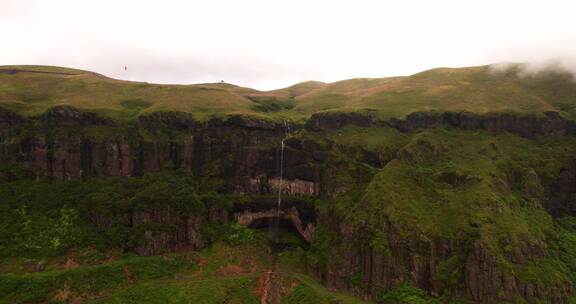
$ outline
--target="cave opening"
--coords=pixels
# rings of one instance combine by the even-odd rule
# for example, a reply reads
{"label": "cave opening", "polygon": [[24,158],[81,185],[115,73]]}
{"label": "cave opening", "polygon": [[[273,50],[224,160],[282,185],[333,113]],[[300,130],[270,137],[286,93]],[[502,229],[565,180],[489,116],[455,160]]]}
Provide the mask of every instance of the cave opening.
{"label": "cave opening", "polygon": [[276,219],[275,217],[266,217],[254,220],[249,226],[249,228],[256,229],[265,232],[269,241],[272,246],[276,246],[276,249],[281,251],[299,248],[308,248],[309,244],[306,240],[294,226],[293,222],[288,219],[280,218],[278,225],[278,241],[275,245],[274,234],[274,227]]}

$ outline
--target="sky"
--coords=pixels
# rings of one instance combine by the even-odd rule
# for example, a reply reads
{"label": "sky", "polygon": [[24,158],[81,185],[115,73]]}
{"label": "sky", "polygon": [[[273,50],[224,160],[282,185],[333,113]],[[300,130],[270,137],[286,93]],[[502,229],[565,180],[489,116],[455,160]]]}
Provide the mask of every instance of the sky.
{"label": "sky", "polygon": [[315,80],[328,82],[359,77],[379,77],[408,75],[432,68],[482,65],[501,62],[561,62],[576,71],[576,5],[573,1],[485,0],[481,1],[349,0],[207,0],[201,1],[153,0],[0,0],[0,65],[28,64],[65,66],[94,71],[113,78],[160,83],[177,83],[184,84],[222,81],[263,90],[285,87],[302,81]]}

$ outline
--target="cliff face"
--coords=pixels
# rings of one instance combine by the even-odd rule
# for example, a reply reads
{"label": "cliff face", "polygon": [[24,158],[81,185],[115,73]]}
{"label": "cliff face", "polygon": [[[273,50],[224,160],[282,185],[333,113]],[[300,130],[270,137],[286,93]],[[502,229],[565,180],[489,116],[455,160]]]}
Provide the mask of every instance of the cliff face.
{"label": "cliff face", "polygon": [[[525,275],[556,255],[555,246],[548,237],[516,241],[506,238],[505,253],[500,252],[493,240],[477,231],[476,222],[470,225],[472,232],[465,238],[438,236],[432,237],[420,227],[404,226],[407,222],[414,226],[421,211],[429,216],[438,210],[449,214],[454,206],[447,207],[450,198],[439,195],[438,201],[430,200],[430,205],[407,205],[411,200],[419,200],[420,191],[428,191],[424,196],[436,192],[428,187],[435,185],[444,196],[451,192],[463,193],[482,186],[477,195],[491,191],[509,201],[511,193],[519,192],[526,205],[526,210],[545,210],[556,216],[574,214],[575,185],[574,155],[566,154],[564,160],[554,159],[562,164],[551,172],[541,168],[538,173],[516,168],[518,160],[513,153],[526,153],[523,146],[513,150],[499,146],[492,138],[485,145],[474,143],[474,138],[463,142],[450,130],[476,130],[485,132],[469,134],[481,142],[493,136],[509,139],[519,135],[523,141],[549,136],[559,141],[574,134],[574,123],[563,119],[555,113],[546,113],[542,116],[502,114],[479,115],[470,113],[414,113],[402,120],[396,119],[386,122],[379,122],[368,116],[361,122],[353,120],[348,124],[359,126],[389,126],[403,133],[417,134],[412,142],[397,150],[393,157],[384,162],[383,171],[396,166],[400,173],[385,181],[385,185],[402,183],[401,177],[416,181],[408,187],[378,187],[374,195],[378,198],[376,209],[368,209],[369,193],[360,198],[357,203],[364,207],[352,208],[343,221],[334,220],[335,215],[331,213],[319,215],[319,226],[329,227],[344,239],[336,245],[328,262],[319,272],[332,288],[349,291],[367,299],[377,299],[379,292],[407,282],[437,296],[443,295],[446,299],[463,296],[478,303],[518,302],[520,298],[528,302],[567,303],[574,291],[572,282],[567,278],[556,280],[541,280]],[[343,120],[339,114],[314,116],[306,126],[309,131],[316,132],[338,130]],[[491,218],[505,217],[504,204],[489,212]],[[452,138],[443,138],[430,131],[438,126]],[[465,197],[456,199],[471,208],[475,208],[474,195],[467,202]],[[552,155],[533,155],[529,157],[541,163]],[[393,208],[387,198],[405,201],[406,205],[396,204]],[[483,176],[473,171],[489,170],[494,164],[493,173]],[[502,166],[506,159],[513,159],[511,168]],[[337,189],[333,189],[331,200],[338,200]],[[462,219],[475,221],[473,217],[466,219],[467,211],[463,211]],[[430,231],[438,231],[438,227],[422,226]],[[440,219],[431,221],[436,225],[443,224]],[[387,209],[378,216],[371,213]],[[342,131],[337,131],[335,137],[342,136]],[[421,170],[429,166],[433,171]],[[460,149],[463,144],[471,148]],[[511,225],[504,230],[517,228]],[[461,165],[463,169],[452,169]],[[459,233],[449,229],[450,233]],[[366,163],[373,163],[365,158]]]}
{"label": "cliff face", "polygon": [[509,132],[522,136],[533,136],[537,134],[554,135],[576,135],[576,123],[563,118],[556,112],[546,112],[541,116],[530,114],[525,115],[508,113],[497,113],[479,114],[467,112],[445,112],[441,113],[431,112],[415,112],[410,114],[404,119],[393,118],[385,122],[377,120],[370,112],[360,113],[353,113],[327,112],[312,115],[305,125],[307,130],[315,132],[333,130],[349,125],[364,127],[387,125],[403,132],[410,132],[419,129],[427,129],[439,126],[447,126],[462,130],[484,130],[495,133]]}
{"label": "cliff face", "polygon": [[[224,180],[218,191],[230,193],[267,194],[274,193],[281,187],[282,192],[290,196],[315,197],[331,202],[352,191],[356,180],[369,180],[373,177],[366,173],[376,171],[393,161],[417,161],[409,149],[399,150],[385,157],[362,146],[360,155],[334,155],[338,145],[332,141],[327,146],[305,137],[294,137],[286,141],[284,180],[281,186],[279,180],[279,142],[286,134],[285,124],[239,116],[200,122],[183,113],[161,112],[139,117],[137,121],[126,123],[116,122],[69,107],[56,107],[37,117],[24,118],[0,107],[0,163],[17,164],[33,170],[38,178],[45,177],[55,180],[72,180],[93,177],[119,176],[124,177],[136,176],[169,168],[185,170],[199,177],[212,177]],[[523,298],[532,303],[539,299],[554,303],[566,303],[573,288],[569,281],[545,284],[523,280],[505,270],[489,244],[475,239],[467,240],[439,237],[428,239],[405,236],[390,218],[382,218],[387,234],[382,237],[386,250],[371,244],[366,236],[374,234],[368,226],[351,225],[345,214],[328,211],[311,211],[309,206],[287,204],[282,216],[292,222],[304,239],[314,242],[315,230],[319,227],[330,231],[340,239],[335,255],[328,256],[326,267],[316,269],[329,286],[374,299],[383,290],[407,282],[434,295],[462,296],[483,303]],[[461,130],[483,130],[494,133],[508,132],[526,137],[538,135],[570,136],[575,134],[574,123],[563,119],[554,113],[546,113],[543,117],[506,114],[481,115],[466,113],[413,113],[404,120],[379,121],[368,113],[314,114],[301,131],[322,134],[349,125],[365,128],[374,127],[390,127],[405,132],[444,126]],[[179,213],[173,210],[160,208],[140,211],[119,216],[96,215],[94,221],[99,229],[106,230],[119,220],[134,226],[158,225],[173,227],[167,231],[149,230],[144,232],[145,242],[135,250],[142,255],[151,255],[168,250],[197,249],[205,246],[201,231],[203,220],[194,213]],[[543,184],[538,177],[526,181],[526,196],[534,198],[539,206],[554,215],[575,214],[573,198],[576,191],[576,167],[573,162],[562,164],[557,176]],[[255,203],[243,207],[236,205],[232,211],[210,210],[210,218],[223,222],[234,220],[249,225],[257,220],[269,217],[270,204],[259,205]],[[513,265],[523,265],[549,256],[546,244],[519,246],[513,257]],[[475,180],[462,174],[450,172],[436,178],[454,187],[463,187]],[[436,157],[436,146],[429,144],[423,158]],[[338,181],[340,171],[348,174],[353,180]],[[367,165],[372,171],[363,170]]]}
{"label": "cliff face", "polygon": [[[269,121],[236,116],[225,119],[213,119],[206,122],[197,122],[187,114],[174,112],[159,112],[140,117],[136,123],[119,126],[114,122],[91,113],[86,113],[69,106],[58,106],[37,117],[23,118],[11,111],[0,108],[0,159],[5,163],[18,163],[34,170],[38,175],[60,180],[76,179],[93,176],[132,176],[159,171],[165,168],[182,168],[197,174],[209,174],[232,177],[250,177],[237,186],[240,191],[251,192],[277,182],[274,178],[278,165],[278,140],[284,136],[286,125]],[[405,120],[393,119],[387,122],[379,121],[369,113],[326,113],[312,115],[305,125],[306,130],[316,132],[335,130],[346,125],[365,127],[390,126],[404,132],[437,127],[442,125],[464,130],[484,130],[495,133],[509,132],[523,136],[546,135],[567,135],[576,134],[576,127],[573,122],[563,119],[554,112],[548,112],[542,117],[507,114],[437,113],[422,113],[409,114]],[[313,166],[327,157],[327,151],[312,142],[292,141],[287,141],[287,177],[296,181],[285,185],[287,192],[319,194],[318,184],[321,172]],[[222,162],[215,172],[209,172],[214,162]],[[93,134],[104,131],[105,135]]]}
{"label": "cliff face", "polygon": [[[279,157],[278,139],[284,135],[284,126],[266,121],[235,117],[225,120],[215,119],[201,123],[182,113],[157,113],[139,118],[137,122],[123,127],[89,113],[82,113],[72,107],[56,107],[43,115],[29,119],[24,119],[6,110],[0,112],[0,134],[6,134],[1,139],[0,159],[5,163],[21,164],[35,171],[39,177],[47,177],[57,180],[66,180],[97,176],[134,176],[169,168],[184,169],[198,175],[225,176],[238,183],[229,185],[233,190],[246,192],[263,191],[266,185],[274,186]],[[288,150],[286,178],[296,182],[284,184],[287,192],[297,193],[301,191],[314,192],[319,190],[315,184],[319,179],[319,172],[311,167],[309,160],[300,151]]]}
{"label": "cliff face", "polygon": [[469,130],[484,130],[495,133],[506,132],[517,134],[521,136],[533,136],[537,134],[554,135],[559,135],[576,134],[576,127],[574,122],[563,119],[557,112],[545,112],[543,117],[532,115],[502,114],[487,114],[483,115],[465,112],[452,112],[438,113],[417,112],[407,115],[405,120],[394,119],[390,121],[390,125],[402,131],[412,131],[421,128],[430,128],[441,125],[451,126],[458,129]]}
{"label": "cliff face", "polygon": [[[447,299],[465,297],[477,303],[498,303],[504,301],[516,302],[520,297],[530,303],[541,301],[548,303],[567,303],[575,289],[571,282],[546,283],[526,282],[503,268],[501,263],[488,244],[479,241],[473,242],[464,242],[442,239],[426,241],[412,240],[391,232],[386,238],[388,247],[386,251],[369,248],[360,248],[348,245],[338,248],[339,255],[329,261],[326,272],[320,272],[330,288],[347,291],[366,299],[376,299],[382,290],[390,289],[401,284],[406,283],[427,291],[434,297],[445,296]],[[548,255],[544,247],[529,247],[517,252],[515,263],[519,265],[538,261]],[[362,234],[352,231],[348,231],[344,241],[354,245]]]}
{"label": "cliff face", "polygon": [[14,127],[18,126],[22,121],[22,118],[21,118],[15,113],[6,109],[0,107],[0,135],[1,135]]}
{"label": "cliff face", "polygon": [[[92,215],[94,223],[98,230],[105,232],[111,230],[116,225],[120,225],[133,228],[141,228],[143,231],[142,240],[138,240],[138,245],[136,245],[134,250],[139,254],[143,256],[148,256],[170,252],[174,252],[184,250],[197,250],[201,249],[205,246],[205,242],[202,236],[201,227],[204,220],[197,212],[181,212],[168,208],[154,208],[146,210],[136,210],[130,213],[124,213],[115,216],[106,212],[96,212]],[[161,226],[166,229],[155,229],[149,226]]]}

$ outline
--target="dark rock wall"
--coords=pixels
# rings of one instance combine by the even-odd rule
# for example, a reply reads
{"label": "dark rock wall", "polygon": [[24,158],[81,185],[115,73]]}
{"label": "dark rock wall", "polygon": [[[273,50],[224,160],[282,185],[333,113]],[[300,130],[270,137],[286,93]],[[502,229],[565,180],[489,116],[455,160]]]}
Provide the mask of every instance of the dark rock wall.
{"label": "dark rock wall", "polygon": [[532,115],[521,115],[508,113],[496,114],[477,114],[466,112],[447,112],[443,113],[421,112],[417,112],[408,115],[405,120],[394,119],[389,122],[389,125],[405,132],[415,130],[421,128],[431,128],[440,125],[445,125],[465,130],[476,130],[480,129],[495,133],[508,132],[527,137],[538,134],[553,135],[572,135],[576,134],[576,125],[571,121],[566,120],[560,116],[557,112],[547,112],[542,116]]}
{"label": "dark rock wall", "polygon": [[[7,110],[0,110],[0,159],[3,163],[20,164],[35,171],[39,177],[47,177],[56,180],[68,180],[96,176],[135,176],[168,168],[184,169],[198,175],[220,177],[237,182],[233,190],[247,192],[252,191],[251,179],[266,180],[277,175],[279,156],[279,143],[285,132],[285,127],[280,124],[240,117],[232,117],[227,120],[215,119],[201,123],[182,113],[157,113],[139,118],[137,122],[126,126],[118,127],[118,133],[95,138],[87,133],[89,128],[117,128],[115,124],[90,113],[82,113],[72,107],[57,107],[38,117],[25,119]],[[320,177],[318,171],[310,167],[311,159],[295,149],[286,149],[286,178],[316,183]]]}
{"label": "dark rock wall", "polygon": [[[61,180],[78,179],[95,176],[134,176],[169,168],[181,168],[199,176],[211,176],[224,179],[226,183],[221,191],[252,193],[272,193],[278,186],[279,141],[285,136],[286,125],[239,116],[199,122],[182,113],[161,112],[141,117],[116,134],[95,138],[82,131],[89,127],[116,127],[114,122],[68,107],[57,107],[38,117],[26,119],[0,107],[0,164],[21,164],[35,171],[38,176]],[[338,256],[330,257],[327,269],[317,270],[331,288],[350,291],[365,298],[374,299],[382,288],[389,288],[405,282],[426,290],[432,295],[458,293],[480,303],[493,303],[503,300],[513,301],[519,296],[532,303],[538,299],[553,303],[566,303],[573,286],[569,284],[554,286],[541,286],[524,283],[500,270],[497,261],[484,244],[437,240],[425,242],[407,239],[392,231],[385,237],[390,251],[382,252],[356,245],[364,233],[346,226],[341,219],[325,214],[314,221],[338,234],[350,246],[340,248]],[[543,116],[520,116],[509,114],[435,113],[412,113],[403,120],[379,121],[369,113],[323,113],[313,115],[304,126],[308,131],[317,132],[334,130],[349,124],[365,127],[387,124],[404,132],[443,125],[466,130],[482,129],[492,132],[509,132],[524,136],[540,134],[575,135],[574,123],[563,119],[555,113],[547,113]],[[328,180],[338,168],[323,166],[331,157],[327,148],[306,140],[290,139],[286,143],[284,192],[295,195],[309,195],[329,198],[338,195],[340,190],[328,187]],[[144,233],[146,242],[136,250],[143,255],[155,254],[164,250],[198,249],[205,245],[200,232],[201,220],[193,214],[177,214],[170,210],[141,211],[116,220],[102,215],[95,218],[98,228],[105,229],[118,220],[137,225],[152,223],[174,227],[173,231]],[[562,170],[552,192],[573,195],[576,191],[576,165],[570,165]],[[548,207],[553,214],[576,213],[563,195],[556,195]],[[459,291],[445,289],[446,278],[437,278],[440,267],[462,285]],[[546,254],[542,248],[533,248],[518,254],[518,260],[529,260]],[[225,222],[234,216],[225,211],[212,209],[210,218]],[[304,223],[312,222],[310,210],[298,210]],[[451,261],[454,256],[466,256],[464,261]],[[381,168],[381,160],[375,159],[370,162]],[[53,134],[53,129],[62,129],[57,135]]]}
{"label": "dark rock wall", "polygon": [[405,119],[393,118],[386,122],[380,121],[371,113],[353,112],[349,113],[343,112],[325,112],[312,115],[305,125],[306,129],[314,132],[335,130],[346,125],[353,125],[364,127],[387,125],[403,132],[408,132],[420,129],[432,128],[443,125],[465,130],[484,130],[495,133],[508,132],[527,137],[538,134],[557,135],[576,135],[576,124],[561,117],[558,112],[545,112],[542,116],[531,114],[499,113],[476,114],[469,112],[415,112],[407,115]]}
{"label": "dark rock wall", "polygon": [[[405,282],[427,291],[433,296],[464,297],[479,303],[487,303],[516,302],[521,297],[530,303],[566,303],[575,290],[570,281],[553,285],[528,283],[519,279],[504,269],[487,245],[480,242],[469,243],[438,239],[425,242],[408,239],[392,232],[387,235],[388,250],[384,252],[371,248],[364,248],[354,245],[360,236],[358,232],[344,231],[345,241],[352,245],[338,248],[338,256],[329,261],[327,270],[319,272],[330,288],[345,290],[365,299],[376,299],[381,290],[393,288]],[[545,256],[545,252],[540,248],[529,248],[517,254],[518,264]],[[452,286],[446,286],[447,281]],[[464,261],[459,259],[465,257]]]}

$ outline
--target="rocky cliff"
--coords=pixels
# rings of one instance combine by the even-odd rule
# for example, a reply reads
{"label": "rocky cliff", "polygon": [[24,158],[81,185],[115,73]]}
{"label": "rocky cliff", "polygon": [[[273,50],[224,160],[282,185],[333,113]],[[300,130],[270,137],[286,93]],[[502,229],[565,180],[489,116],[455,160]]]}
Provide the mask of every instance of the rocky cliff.
{"label": "rocky cliff", "polygon": [[[323,265],[311,266],[330,287],[350,291],[366,298],[376,299],[381,291],[406,283],[426,290],[431,296],[464,297],[483,304],[524,299],[532,304],[540,300],[555,303],[566,303],[573,292],[572,282],[564,277],[546,282],[523,277],[519,274],[527,267],[552,255],[550,230],[532,239],[520,240],[504,254],[483,235],[493,218],[505,213],[525,212],[527,202],[532,202],[531,208],[558,216],[575,213],[576,169],[574,160],[554,159],[550,173],[536,170],[535,177],[507,165],[526,160],[509,156],[510,152],[490,141],[489,134],[518,137],[550,136],[559,142],[571,141],[575,132],[574,123],[552,112],[536,115],[449,113],[414,113],[401,120],[380,121],[370,113],[325,113],[312,115],[304,126],[293,125],[291,129],[300,131],[286,141],[284,181],[279,183],[279,141],[286,136],[286,124],[267,120],[238,116],[198,121],[187,114],[175,112],[159,112],[141,116],[136,121],[115,121],[62,105],[35,117],[23,117],[0,107],[0,162],[5,165],[17,165],[31,170],[38,179],[78,180],[96,177],[129,177],[169,169],[182,169],[199,178],[214,178],[222,181],[215,190],[225,193],[242,193],[260,196],[280,191],[292,197],[313,197],[323,201],[323,207],[313,211],[295,205],[283,210],[282,216],[292,222],[303,238],[312,243],[322,241],[319,230],[328,231],[332,238],[329,244],[333,246]],[[392,203],[415,195],[431,182],[444,188],[445,193],[462,193],[474,187],[485,188],[518,205],[512,207],[483,202],[481,197],[467,202],[489,219],[470,219],[470,234],[430,233],[426,229],[412,231],[405,226],[413,223]],[[167,207],[140,211],[115,217],[96,215],[94,221],[99,229],[106,230],[119,220],[133,226],[171,226],[169,230],[147,230],[144,234],[145,242],[135,249],[139,254],[148,255],[168,250],[197,249],[205,246],[201,231],[203,219],[193,212],[176,212]],[[452,140],[427,138],[426,131],[439,127],[457,130],[457,136],[467,137],[471,130],[479,131],[479,148],[471,158],[481,158],[499,170],[480,175],[481,167],[462,172],[449,169],[448,161],[457,162],[448,153]],[[338,141],[342,127],[360,128],[365,131],[374,128],[389,128],[400,131],[396,136],[406,141],[392,147],[350,147]],[[270,217],[271,204],[237,204],[231,211],[212,209],[210,217],[223,222],[233,220],[248,225],[257,220]],[[395,168],[425,168],[431,160],[442,162],[435,170],[388,177],[386,172]],[[365,191],[371,187],[378,189],[376,196],[386,197],[372,213],[368,207],[371,195]],[[407,178],[416,183],[402,192],[389,187]],[[405,214],[417,214],[424,211],[413,208]],[[377,176],[381,174],[385,187],[377,184]],[[380,144],[392,140],[388,138],[375,138]]]}

